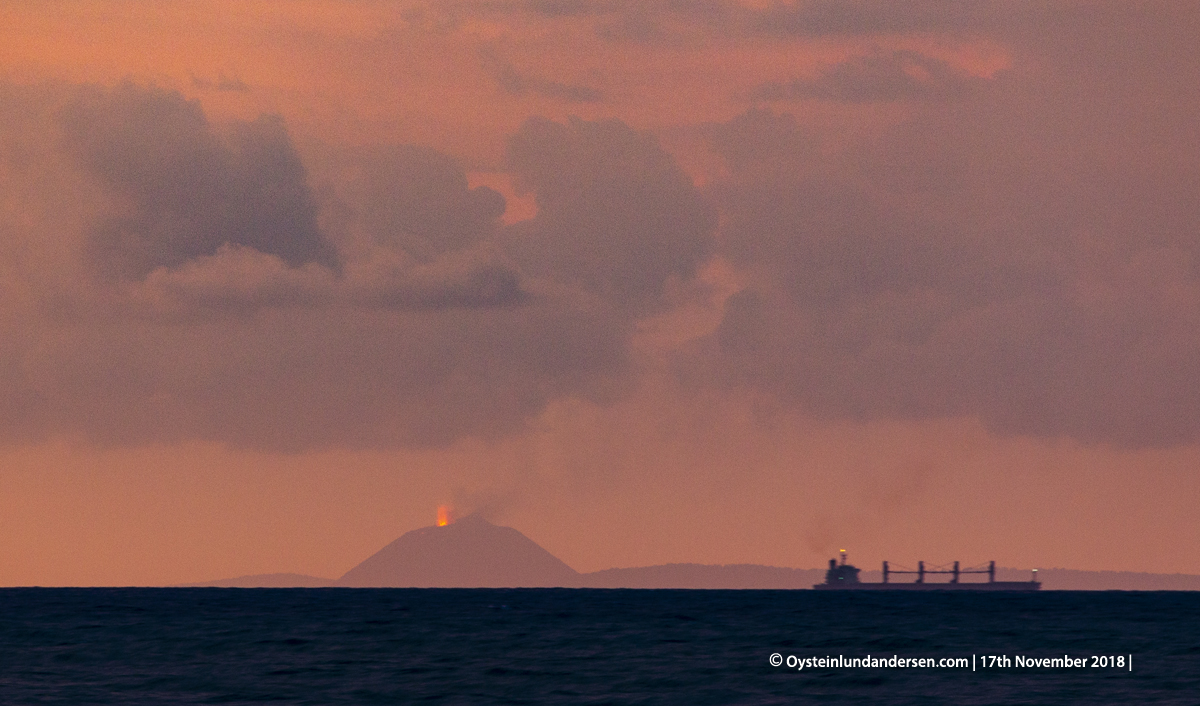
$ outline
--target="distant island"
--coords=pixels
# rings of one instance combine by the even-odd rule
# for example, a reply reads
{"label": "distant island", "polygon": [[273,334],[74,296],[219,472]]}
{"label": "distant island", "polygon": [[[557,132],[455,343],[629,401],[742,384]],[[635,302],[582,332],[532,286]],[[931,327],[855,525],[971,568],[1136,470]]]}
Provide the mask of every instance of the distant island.
{"label": "distant island", "polygon": [[[371,587],[544,587],[663,589],[807,589],[824,580],[825,569],[798,569],[749,564],[719,565],[680,563],[631,568],[616,568],[580,574],[514,528],[493,525],[477,513],[443,526],[432,526],[409,531],[335,580],[292,573],[262,574],[191,584],[187,587],[267,588]],[[1200,590],[1200,575],[1097,571],[1045,568],[1037,572],[1044,590]],[[997,580],[1028,580],[1029,569],[997,568]],[[863,571],[863,581],[880,581],[879,571]]]}

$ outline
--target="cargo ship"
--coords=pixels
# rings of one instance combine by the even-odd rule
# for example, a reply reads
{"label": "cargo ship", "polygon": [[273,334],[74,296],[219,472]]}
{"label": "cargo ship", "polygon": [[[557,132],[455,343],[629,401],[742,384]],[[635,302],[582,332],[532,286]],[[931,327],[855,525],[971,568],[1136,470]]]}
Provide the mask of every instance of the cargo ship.
{"label": "cargo ship", "polygon": [[[825,582],[812,587],[817,590],[905,590],[1030,591],[1040,590],[1042,584],[1037,581],[1037,570],[1033,569],[1031,581],[995,581],[995,561],[990,561],[986,568],[960,569],[959,562],[955,561],[952,569],[926,569],[924,562],[918,562],[918,570],[891,569],[887,560],[882,563],[882,583],[859,582],[860,569],[847,563],[846,551],[841,549],[841,561],[830,559]],[[915,581],[894,582],[890,580],[896,574],[917,576]],[[987,574],[987,581],[960,581],[964,575],[978,575]],[[926,581],[929,575],[951,575],[950,581]]]}

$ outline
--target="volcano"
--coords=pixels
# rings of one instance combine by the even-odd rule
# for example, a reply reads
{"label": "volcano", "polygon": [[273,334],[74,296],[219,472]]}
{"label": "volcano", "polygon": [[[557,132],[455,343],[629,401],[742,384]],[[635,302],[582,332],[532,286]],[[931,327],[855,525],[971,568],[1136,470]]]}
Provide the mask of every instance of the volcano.
{"label": "volcano", "polygon": [[515,529],[492,524],[476,513],[444,526],[430,526],[408,532],[350,570],[337,581],[336,585],[354,587],[561,587],[579,585],[579,574],[563,562]]}

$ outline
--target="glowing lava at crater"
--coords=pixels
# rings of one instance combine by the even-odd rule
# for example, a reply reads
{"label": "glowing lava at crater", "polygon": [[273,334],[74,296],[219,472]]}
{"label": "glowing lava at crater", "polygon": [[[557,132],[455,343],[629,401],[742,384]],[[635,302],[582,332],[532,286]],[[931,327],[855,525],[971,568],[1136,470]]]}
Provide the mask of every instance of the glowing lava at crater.
{"label": "glowing lava at crater", "polygon": [[447,505],[440,505],[437,510],[437,526],[442,527],[448,525],[453,521],[452,516],[452,508]]}

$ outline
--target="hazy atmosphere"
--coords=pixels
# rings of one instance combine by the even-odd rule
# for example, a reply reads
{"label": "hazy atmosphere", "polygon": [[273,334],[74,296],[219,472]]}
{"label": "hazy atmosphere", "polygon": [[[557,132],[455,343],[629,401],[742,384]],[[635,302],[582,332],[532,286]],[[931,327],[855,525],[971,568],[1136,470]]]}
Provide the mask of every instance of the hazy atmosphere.
{"label": "hazy atmosphere", "polygon": [[405,532],[434,523],[439,504],[516,528],[578,572],[676,562],[818,567],[844,547],[859,566],[925,561],[1200,574],[1200,42],[1200,4],[1189,2],[585,0],[146,2],[0,2],[0,585],[163,585],[280,571],[335,578]]}

